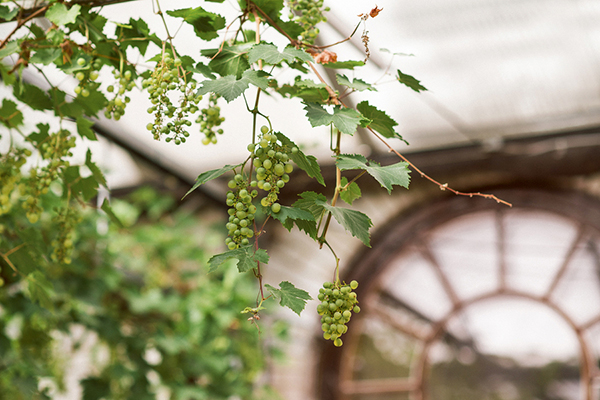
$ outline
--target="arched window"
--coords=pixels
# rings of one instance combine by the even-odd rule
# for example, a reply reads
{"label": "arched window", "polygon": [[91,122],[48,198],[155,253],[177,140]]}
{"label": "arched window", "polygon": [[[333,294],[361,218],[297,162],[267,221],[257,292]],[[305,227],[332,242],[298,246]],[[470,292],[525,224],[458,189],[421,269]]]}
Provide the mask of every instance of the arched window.
{"label": "arched window", "polygon": [[536,399],[597,400],[600,396],[600,203],[578,194],[514,190],[503,193],[501,197],[513,202],[514,208],[501,207],[490,201],[455,197],[396,218],[374,236],[372,249],[357,257],[347,271],[349,276],[361,282],[358,293],[363,311],[353,318],[341,349],[325,347],[321,358],[320,391],[322,399],[367,400]]}

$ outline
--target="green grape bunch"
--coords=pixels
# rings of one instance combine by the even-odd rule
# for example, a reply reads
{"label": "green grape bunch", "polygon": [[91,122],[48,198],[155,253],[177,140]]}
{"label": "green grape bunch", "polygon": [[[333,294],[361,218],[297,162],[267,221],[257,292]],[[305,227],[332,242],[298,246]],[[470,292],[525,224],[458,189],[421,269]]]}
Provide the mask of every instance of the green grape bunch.
{"label": "green grape bunch", "polygon": [[82,220],[82,218],[77,209],[66,207],[64,207],[56,210],[58,214],[53,218],[53,222],[58,228],[58,236],[52,241],[53,251],[51,257],[53,261],[65,264],[69,264],[72,262],[72,258],[71,258],[74,246],[73,237],[76,225]]}
{"label": "green grape bunch", "polygon": [[348,328],[346,324],[351,320],[352,312],[356,313],[360,312],[356,293],[354,291],[358,286],[358,282],[355,279],[348,284],[342,284],[338,281],[334,283],[330,282],[325,282],[319,292],[318,298],[321,302],[317,307],[318,314],[322,316],[321,319],[323,333],[323,337],[328,340],[332,340],[335,346],[340,347],[343,343],[340,337],[347,332]]}
{"label": "green grape bunch", "polygon": [[219,96],[212,92],[209,97],[209,103],[207,107],[202,109],[200,114],[195,121],[195,122],[200,124],[200,130],[205,136],[202,140],[203,145],[213,144],[217,144],[217,134],[223,134],[223,129],[216,129],[214,128],[220,126],[225,119],[220,114],[220,108],[217,103]]}
{"label": "green grape bunch", "polygon": [[32,155],[32,152],[28,149],[13,148],[1,157],[0,158],[0,215],[6,214],[11,210],[13,202],[11,200],[11,196],[21,178],[21,169],[26,162],[28,157]]}
{"label": "green grape bunch", "polygon": [[300,25],[304,30],[300,35],[302,41],[313,44],[315,39],[319,33],[319,29],[315,26],[321,22],[326,22],[327,18],[323,14],[323,12],[331,11],[329,7],[323,7],[323,0],[288,0],[288,6],[290,9],[289,19]]}
{"label": "green grape bunch", "polygon": [[229,219],[226,225],[228,232],[228,236],[225,241],[227,247],[231,250],[235,249],[241,246],[245,246],[249,244],[249,239],[253,237],[255,233],[252,227],[257,208],[251,202],[258,194],[256,189],[248,191],[247,183],[242,174],[236,174],[233,179],[229,181],[228,185],[231,190],[227,192],[227,197],[226,204],[230,207],[228,211]]}
{"label": "green grape bunch", "polygon": [[41,195],[48,193],[49,188],[52,182],[60,178],[61,174],[70,164],[68,158],[73,156],[72,150],[76,145],[76,138],[72,136],[70,131],[62,129],[57,132],[51,134],[39,145],[38,149],[42,158],[47,161],[46,165],[39,167],[34,167],[29,170],[29,177],[26,182],[19,185],[19,190],[21,195],[25,200],[22,205],[26,212],[26,216],[31,223],[37,223],[43,210],[39,203]]}
{"label": "green grape bunch", "polygon": [[116,83],[107,87],[107,91],[110,93],[114,93],[113,97],[108,102],[104,114],[106,118],[112,118],[117,121],[124,115],[126,104],[131,101],[130,97],[125,95],[127,91],[129,92],[135,88],[135,84],[132,70],[126,69],[128,70],[122,71],[114,70],[113,73]]}
{"label": "green grape bunch", "polygon": [[81,56],[77,58],[76,62],[78,69],[75,73],[75,77],[79,83],[75,88],[74,91],[76,95],[84,97],[89,97],[90,93],[90,90],[96,90],[100,85],[96,81],[99,76],[99,70],[103,67],[100,61],[96,59],[90,59],[86,56]]}
{"label": "green grape bunch", "polygon": [[[196,81],[186,81],[184,72],[180,74],[182,62],[180,58],[173,59],[170,54],[163,53],[163,57],[157,64],[150,76],[142,82],[143,87],[148,91],[152,105],[147,111],[155,116],[154,123],[147,123],[147,129],[151,131],[155,140],[160,140],[162,134],[166,136],[165,142],[172,142],[177,145],[184,143],[189,136],[187,129],[193,123],[188,119],[188,115],[198,113],[198,103],[203,97],[194,93],[196,86]],[[177,107],[172,101],[169,95],[172,92],[178,92],[179,102]]]}
{"label": "green grape bunch", "polygon": [[261,200],[262,207],[270,207],[272,212],[277,213],[281,210],[281,205],[277,203],[279,191],[289,182],[289,175],[293,170],[293,166],[290,160],[290,155],[298,151],[298,148],[289,148],[281,144],[278,140],[277,136],[271,132],[268,127],[264,126],[260,128],[262,134],[257,144],[251,144],[247,147],[253,158],[253,164],[255,168],[256,177],[256,181],[251,182],[252,186],[256,186],[267,193]]}

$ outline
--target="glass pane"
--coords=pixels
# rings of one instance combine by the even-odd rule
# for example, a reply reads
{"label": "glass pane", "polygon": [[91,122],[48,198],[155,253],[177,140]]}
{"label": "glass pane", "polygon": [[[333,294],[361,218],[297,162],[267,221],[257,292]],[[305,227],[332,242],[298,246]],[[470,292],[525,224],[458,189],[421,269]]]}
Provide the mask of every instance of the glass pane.
{"label": "glass pane", "polygon": [[394,297],[398,299],[430,321],[434,321],[442,318],[451,308],[451,304],[430,262],[426,260],[420,255],[415,252],[412,252],[405,257],[400,258],[395,262],[385,271],[380,280],[382,290],[389,293]]}
{"label": "glass pane", "polygon": [[509,287],[541,296],[546,293],[554,277],[560,268],[577,234],[577,227],[574,222],[556,215],[542,212],[513,210],[505,215],[504,220],[506,249],[507,283]]}
{"label": "glass pane", "polygon": [[411,364],[420,351],[420,345],[416,340],[398,331],[393,327],[383,321],[373,318],[367,318],[364,322],[364,328],[363,333],[360,337],[354,365],[354,380],[409,377]]}
{"label": "glass pane", "polygon": [[600,269],[598,257],[591,249],[589,243],[582,245],[573,256],[566,272],[563,276],[556,288],[552,296],[552,300],[564,310],[577,324],[582,324],[600,315]]}
{"label": "glass pane", "polygon": [[493,290],[498,287],[499,267],[497,229],[495,212],[483,212],[469,215],[458,218],[449,223],[442,226],[433,232],[430,239],[430,249],[453,287],[457,295],[461,299],[471,298]]}
{"label": "glass pane", "polygon": [[[531,301],[506,298],[490,300],[475,304],[454,318],[450,324],[450,332],[439,343],[432,360],[431,377],[429,384],[431,399],[440,400],[485,399],[526,400],[534,399],[580,400],[579,367],[579,347],[576,335],[558,315],[546,306]],[[470,332],[470,340],[466,342],[452,342],[452,326],[463,325],[463,329]]]}

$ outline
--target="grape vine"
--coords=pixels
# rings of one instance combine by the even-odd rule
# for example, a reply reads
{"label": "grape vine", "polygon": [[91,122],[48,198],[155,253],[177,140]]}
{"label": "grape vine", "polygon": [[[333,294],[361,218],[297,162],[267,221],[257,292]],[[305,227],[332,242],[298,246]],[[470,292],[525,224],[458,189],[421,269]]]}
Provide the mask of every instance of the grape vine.
{"label": "grape vine", "polygon": [[[395,131],[396,122],[385,112],[363,100],[354,107],[322,77],[319,64],[340,69],[358,69],[368,61],[370,51],[367,47],[364,60],[338,62],[333,47],[347,41],[363,26],[363,44],[368,45],[367,26],[383,9],[357,10],[357,24],[349,38],[333,43],[316,46],[320,23],[326,22],[323,0],[289,0],[286,6],[279,0],[239,0],[239,15],[228,23],[223,15],[197,7],[162,11],[160,0],[152,0],[152,6],[165,31],[154,34],[142,18],[117,22],[114,34],[104,34],[107,20],[93,3],[70,4],[55,1],[31,11],[15,4],[0,5],[0,19],[15,22],[14,28],[0,43],[0,72],[3,84],[12,90],[12,97],[4,99],[0,108],[0,122],[8,131],[9,150],[0,155],[0,217],[10,213],[18,203],[32,225],[37,227],[44,211],[51,211],[55,232],[46,258],[59,265],[71,264],[82,207],[95,207],[90,201],[98,196],[98,188],[109,186],[88,149],[85,162],[73,164],[73,149],[97,138],[93,126],[98,114],[117,121],[126,114],[130,91],[142,88],[149,96],[147,129],[154,139],[181,146],[196,134],[204,145],[216,144],[220,135],[246,134],[238,140],[248,144],[248,157],[234,164],[201,173],[188,194],[210,180],[223,177],[229,188],[223,201],[227,205],[225,251],[212,257],[207,264],[212,272],[228,260],[236,259],[239,272],[251,271],[258,279],[258,297],[251,321],[256,322],[264,301],[273,298],[300,315],[311,295],[285,280],[277,288],[264,282],[262,272],[270,257],[260,244],[265,225],[277,219],[288,231],[295,227],[312,238],[320,249],[325,245],[336,259],[335,280],[325,283],[317,296],[324,337],[340,347],[352,314],[360,310],[355,292],[357,281],[346,284],[339,278],[339,259],[326,237],[333,222],[370,247],[371,218],[355,209],[339,206],[340,199],[350,205],[360,196],[357,179],[367,173],[389,192],[396,186],[408,188],[411,168],[441,188],[459,195],[480,196],[505,203],[493,195],[460,192],[427,176],[388,143],[401,137]],[[292,177],[301,171],[325,187],[319,159],[305,153],[281,127],[274,127],[260,98],[266,94],[283,100],[294,98],[302,100],[306,118],[312,127],[328,126],[331,133],[331,148],[336,170],[335,186],[325,193],[305,192],[289,205],[280,200]],[[400,157],[398,162],[383,166],[358,154],[344,154],[344,137],[363,127]],[[228,102],[243,99],[253,123],[243,132],[224,132],[220,100]],[[189,24],[197,38],[201,59],[177,52],[178,36],[170,33],[169,24]],[[375,84],[337,74],[336,81],[348,94],[367,90],[376,91]],[[58,122],[58,130],[43,122],[32,133],[26,130],[24,106]],[[73,92],[67,92],[44,72],[52,66],[77,84]],[[398,70],[392,78],[415,92],[427,90],[417,79]],[[46,90],[26,82],[23,71],[32,65],[45,80]],[[48,273],[42,269],[25,270],[22,277],[39,281]],[[62,193],[60,205],[44,199],[52,188]],[[33,17],[43,15],[53,24],[48,28],[39,27]],[[99,207],[109,216],[116,219],[108,201]],[[39,291],[31,297],[39,303],[46,286],[40,285]],[[101,77],[111,74],[114,80],[106,87]],[[207,43],[217,38],[219,44],[209,49]],[[145,62],[129,57],[134,50]],[[359,171],[350,181],[346,171]],[[0,249],[1,254],[12,254],[13,249]],[[247,103],[251,95],[256,99],[252,107]],[[288,42],[283,48],[272,43]],[[287,75],[299,75],[286,82]],[[19,271],[18,263],[10,266]]]}

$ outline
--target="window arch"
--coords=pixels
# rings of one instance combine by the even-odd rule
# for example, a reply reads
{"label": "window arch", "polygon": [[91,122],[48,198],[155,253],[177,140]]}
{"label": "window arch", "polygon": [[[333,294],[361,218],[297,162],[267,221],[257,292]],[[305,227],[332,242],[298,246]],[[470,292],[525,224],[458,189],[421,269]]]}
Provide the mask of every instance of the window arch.
{"label": "window arch", "polygon": [[455,197],[395,218],[374,236],[372,249],[357,256],[347,270],[348,275],[361,281],[358,293],[363,311],[353,318],[341,350],[324,346],[320,366],[320,394],[322,399],[367,400],[440,400],[460,398],[480,398],[521,399],[527,392],[531,398],[599,400],[600,384],[600,204],[595,200],[576,193],[563,193],[526,190],[508,190],[498,195],[514,204],[513,208],[499,207],[491,201]]}

